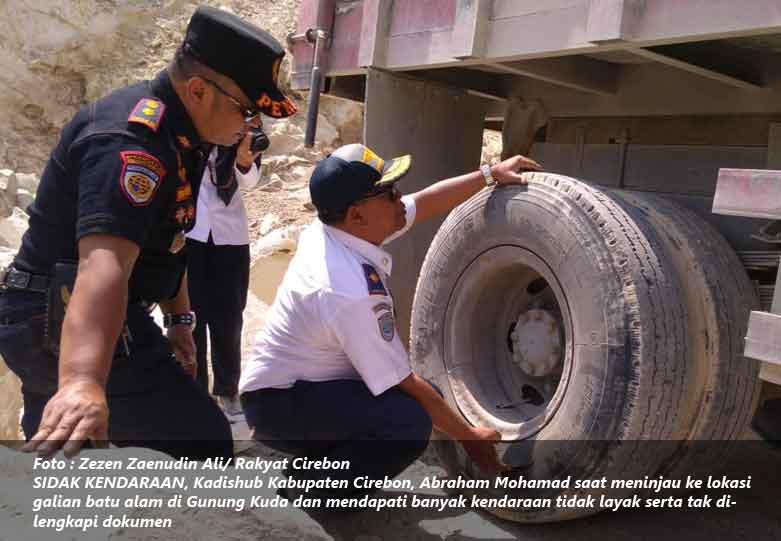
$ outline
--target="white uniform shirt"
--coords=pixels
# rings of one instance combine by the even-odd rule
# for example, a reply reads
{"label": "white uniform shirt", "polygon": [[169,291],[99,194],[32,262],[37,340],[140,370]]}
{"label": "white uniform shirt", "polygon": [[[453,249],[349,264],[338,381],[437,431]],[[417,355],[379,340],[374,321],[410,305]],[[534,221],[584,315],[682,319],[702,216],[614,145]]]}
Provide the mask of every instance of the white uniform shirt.
{"label": "white uniform shirt", "polygon": [[[250,170],[245,174],[234,167],[239,188],[236,192],[227,207],[217,194],[217,190],[211,179],[209,165],[205,168],[199,191],[196,214],[196,224],[186,236],[191,239],[207,243],[210,231],[215,245],[249,245],[249,234],[246,211],[240,189],[250,189],[256,185],[260,176],[257,166],[253,163]],[[208,159],[213,165],[217,155],[217,146],[212,149]]]}
{"label": "white uniform shirt", "polygon": [[[392,257],[381,248],[316,220],[300,236],[298,248],[269,311],[265,326],[256,337],[250,360],[241,373],[240,392],[247,392],[263,388],[289,388],[298,380],[314,382],[341,379],[362,379],[375,396],[398,384],[411,373],[408,355],[395,329],[393,303],[387,280],[392,268]],[[415,218],[415,206],[413,198],[405,197],[406,226],[387,240],[398,237],[410,228]]]}

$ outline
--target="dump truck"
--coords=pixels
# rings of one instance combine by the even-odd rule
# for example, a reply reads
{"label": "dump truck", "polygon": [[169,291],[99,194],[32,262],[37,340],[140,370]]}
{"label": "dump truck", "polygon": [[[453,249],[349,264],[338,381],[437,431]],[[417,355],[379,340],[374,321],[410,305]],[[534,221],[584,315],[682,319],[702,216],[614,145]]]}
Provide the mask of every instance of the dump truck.
{"label": "dump truck", "polygon": [[[526,173],[527,185],[484,189],[437,224],[426,225],[389,246],[395,262],[391,281],[400,333],[408,339],[414,370],[438,385],[448,402],[473,424],[497,428],[503,438],[497,448],[518,479],[555,481],[533,494],[565,497],[603,494],[602,479],[664,480],[714,471],[749,425],[759,402],[762,380],[781,385],[781,292],[775,288],[781,251],[781,136],[781,2],[769,0],[301,0],[297,32],[287,38],[293,54],[292,87],[308,91],[313,126],[321,91],[365,102],[364,142],[383,156],[413,154],[413,169],[401,182],[402,192],[415,191],[439,179],[479,168],[484,129],[501,130],[504,156],[522,152],[542,163],[545,172]],[[594,508],[555,506],[544,508],[499,505],[488,510],[499,516],[522,522],[559,521],[594,513]],[[434,444],[450,475],[477,479],[481,474],[459,446],[443,438]],[[487,497],[531,493],[505,484],[473,491]]]}

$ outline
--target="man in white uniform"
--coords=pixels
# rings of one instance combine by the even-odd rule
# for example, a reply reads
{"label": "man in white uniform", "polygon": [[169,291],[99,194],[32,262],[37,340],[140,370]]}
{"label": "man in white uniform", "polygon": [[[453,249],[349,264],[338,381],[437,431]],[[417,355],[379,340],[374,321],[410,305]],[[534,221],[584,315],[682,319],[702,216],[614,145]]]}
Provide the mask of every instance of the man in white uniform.
{"label": "man in white uniform", "polygon": [[243,314],[247,299],[250,259],[247,215],[240,189],[250,189],[256,185],[260,176],[258,167],[259,153],[253,153],[250,149],[251,134],[248,133],[239,145],[231,147],[214,146],[210,153],[198,194],[196,226],[187,234],[187,261],[189,297],[196,319],[193,335],[196,347],[197,380],[208,392],[207,333],[208,328],[211,347],[211,361],[214,380],[212,392],[231,422],[242,413],[238,398],[238,384],[240,375]]}
{"label": "man in white uniform", "polygon": [[[489,184],[523,184],[520,169],[537,170],[538,163],[518,155],[491,167],[439,182],[403,198],[393,185],[410,169],[410,155],[385,161],[361,144],[343,146],[318,164],[310,180],[310,194],[319,216],[301,235],[297,251],[283,280],[240,382],[241,398],[248,424],[254,428],[256,438],[273,447],[313,459],[348,460],[350,471],[313,469],[287,473],[295,477],[323,480],[321,490],[308,492],[324,496],[356,497],[377,487],[355,486],[360,476],[380,480],[397,475],[425,451],[433,426],[463,443],[466,451],[486,474],[495,475],[507,468],[499,461],[493,444],[500,436],[493,428],[470,426],[428,382],[411,372],[408,355],[395,328],[393,298],[387,286],[393,258],[380,247],[421,221],[447,212]],[[327,479],[348,480],[348,488],[334,487]]]}

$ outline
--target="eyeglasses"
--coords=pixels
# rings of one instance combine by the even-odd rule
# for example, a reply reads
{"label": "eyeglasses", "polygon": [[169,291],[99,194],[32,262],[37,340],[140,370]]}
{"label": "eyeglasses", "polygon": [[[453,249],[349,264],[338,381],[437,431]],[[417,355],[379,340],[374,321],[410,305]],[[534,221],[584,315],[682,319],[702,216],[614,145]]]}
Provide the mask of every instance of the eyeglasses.
{"label": "eyeglasses", "polygon": [[401,196],[401,192],[394,186],[380,189],[374,191],[359,199],[356,202],[362,201],[377,197],[385,196],[390,202],[394,202],[398,198]]}
{"label": "eyeglasses", "polygon": [[256,107],[248,107],[242,104],[240,100],[228,92],[215,81],[200,75],[199,77],[212,85],[220,92],[232,101],[237,106],[244,117],[245,124],[249,124],[255,121],[262,112]]}

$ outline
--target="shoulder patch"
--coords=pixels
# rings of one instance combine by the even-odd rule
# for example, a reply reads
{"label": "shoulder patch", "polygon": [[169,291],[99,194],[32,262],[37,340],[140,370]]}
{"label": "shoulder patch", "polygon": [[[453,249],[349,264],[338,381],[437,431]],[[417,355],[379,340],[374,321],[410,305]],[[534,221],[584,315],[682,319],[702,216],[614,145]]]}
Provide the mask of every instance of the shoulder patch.
{"label": "shoulder patch", "polygon": [[388,294],[381,279],[379,274],[374,267],[368,264],[362,264],[362,266],[367,283],[368,291],[369,295],[382,295],[387,296]]}
{"label": "shoulder patch", "polygon": [[145,206],[150,203],[165,175],[165,169],[158,159],[143,151],[121,151],[120,155],[122,160],[122,168],[119,179],[122,192],[129,201],[135,206]]}
{"label": "shoulder patch", "polygon": [[392,313],[388,312],[384,312],[378,319],[378,325],[380,333],[383,339],[388,342],[392,341],[395,335],[395,322]]}
{"label": "shoulder patch", "polygon": [[136,105],[128,117],[128,122],[139,123],[145,125],[156,132],[162,119],[165,109],[165,104],[156,99],[148,98],[142,98]]}

